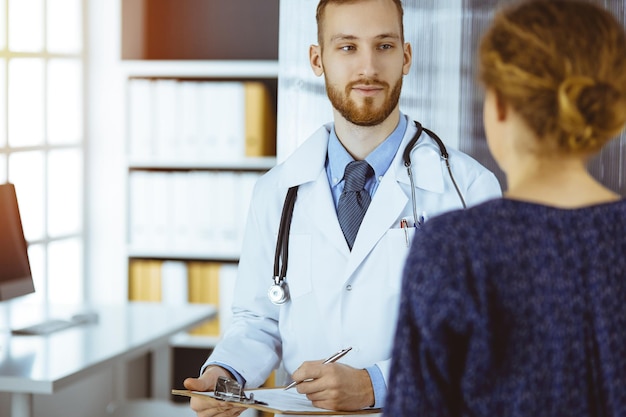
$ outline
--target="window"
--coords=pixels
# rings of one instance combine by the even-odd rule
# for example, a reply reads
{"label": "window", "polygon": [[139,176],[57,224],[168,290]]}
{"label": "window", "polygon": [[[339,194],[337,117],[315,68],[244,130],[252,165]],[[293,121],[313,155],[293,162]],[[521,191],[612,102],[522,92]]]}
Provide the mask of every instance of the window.
{"label": "window", "polygon": [[36,292],[26,297],[44,302],[77,303],[84,301],[83,265],[84,241],[84,112],[83,0],[0,0],[0,182],[8,181],[15,184],[26,238],[29,243],[29,254]]}

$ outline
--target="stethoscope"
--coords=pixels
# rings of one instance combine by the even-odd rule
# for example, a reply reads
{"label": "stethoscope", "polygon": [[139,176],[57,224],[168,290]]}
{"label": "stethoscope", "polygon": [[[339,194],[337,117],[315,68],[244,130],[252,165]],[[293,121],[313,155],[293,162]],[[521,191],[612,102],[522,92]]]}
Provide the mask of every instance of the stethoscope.
{"label": "stethoscope", "polygon": [[[273,283],[268,291],[268,296],[271,302],[276,305],[281,305],[289,300],[289,293],[288,286],[286,282],[286,276],[288,261],[288,247],[290,226],[297,194],[298,186],[297,185],[288,189],[281,215],[274,260],[273,279]],[[435,133],[428,129],[423,127],[419,122],[415,122],[417,130],[415,134],[405,147],[403,154],[404,165],[407,169],[408,176],[410,181],[411,189],[412,208],[415,222],[418,219],[414,179],[411,164],[411,153],[414,149],[423,131],[438,144],[441,158],[445,161],[449,176],[452,182],[463,207],[466,208],[466,203],[462,194],[454,178],[449,162],[449,156],[446,148],[442,141]]]}

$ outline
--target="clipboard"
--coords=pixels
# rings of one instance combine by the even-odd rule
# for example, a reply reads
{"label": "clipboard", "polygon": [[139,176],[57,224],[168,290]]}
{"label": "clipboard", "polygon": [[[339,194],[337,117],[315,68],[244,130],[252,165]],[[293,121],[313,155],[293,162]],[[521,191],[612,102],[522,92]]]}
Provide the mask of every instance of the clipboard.
{"label": "clipboard", "polygon": [[235,406],[255,409],[275,414],[290,415],[354,415],[382,413],[382,408],[369,408],[353,411],[330,410],[314,407],[304,394],[300,394],[293,390],[284,390],[284,387],[276,388],[264,388],[244,390],[237,382],[220,376],[214,392],[204,392],[174,389],[171,394],[205,399],[210,398],[231,403]]}

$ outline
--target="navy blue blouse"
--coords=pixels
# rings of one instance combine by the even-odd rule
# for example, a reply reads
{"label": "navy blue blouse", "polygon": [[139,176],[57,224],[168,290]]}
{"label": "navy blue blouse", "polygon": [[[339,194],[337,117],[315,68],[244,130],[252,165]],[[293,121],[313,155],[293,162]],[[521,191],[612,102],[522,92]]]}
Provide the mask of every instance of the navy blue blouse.
{"label": "navy blue blouse", "polygon": [[577,209],[563,209],[500,198],[466,210],[442,215],[431,220],[416,234],[405,266],[399,317],[384,415],[389,417],[410,416],[565,416],[626,416],[626,200]]}

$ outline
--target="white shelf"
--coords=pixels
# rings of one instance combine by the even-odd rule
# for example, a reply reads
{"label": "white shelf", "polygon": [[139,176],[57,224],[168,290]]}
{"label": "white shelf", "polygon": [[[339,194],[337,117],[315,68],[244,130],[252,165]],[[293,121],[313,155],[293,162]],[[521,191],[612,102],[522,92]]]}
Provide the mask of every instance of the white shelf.
{"label": "white shelf", "polygon": [[277,60],[156,60],[130,60],[123,61],[121,66],[126,77],[177,77],[200,78],[212,77],[217,78],[278,78],[278,70],[279,66]]}
{"label": "white shelf", "polygon": [[148,170],[152,169],[159,170],[230,170],[239,171],[243,170],[262,171],[267,171],[276,165],[276,157],[255,157],[253,158],[243,158],[235,160],[219,160],[211,161],[203,160],[195,161],[192,159],[188,160],[172,159],[168,160],[164,159],[143,159],[131,158],[128,163],[129,170]]}
{"label": "white shelf", "polygon": [[227,262],[238,262],[239,258],[239,253],[234,251],[210,251],[202,250],[192,251],[188,250],[182,251],[175,251],[168,249],[131,248],[128,248],[128,258],[152,259],[183,260],[201,260]]}

